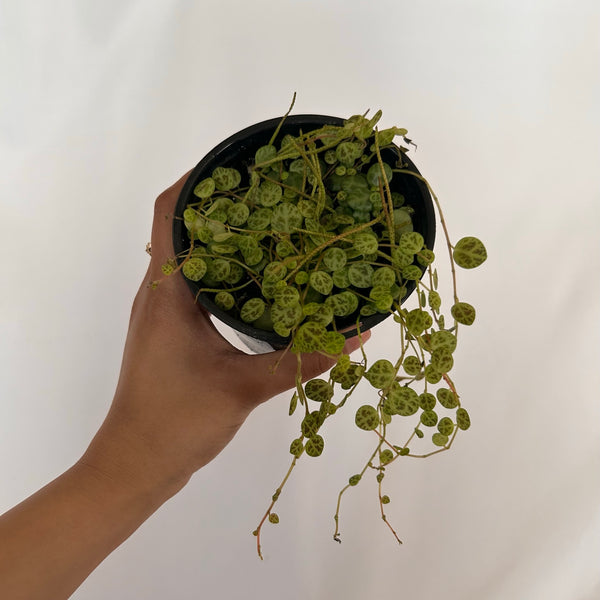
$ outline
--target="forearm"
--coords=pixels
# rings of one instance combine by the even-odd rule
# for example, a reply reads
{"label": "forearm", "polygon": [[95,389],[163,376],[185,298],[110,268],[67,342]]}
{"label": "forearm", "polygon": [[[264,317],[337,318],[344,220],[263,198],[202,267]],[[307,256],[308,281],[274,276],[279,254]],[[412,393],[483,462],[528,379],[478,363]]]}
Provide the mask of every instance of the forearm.
{"label": "forearm", "polygon": [[[90,459],[87,455],[62,475],[0,518],[0,597],[12,600],[59,600],[69,597],[103,559],[125,540],[153,513],[184,484],[165,483],[144,473],[139,478],[132,472],[130,477],[125,464],[115,465],[111,459],[99,461],[93,451]],[[136,463],[131,462],[132,471]]]}

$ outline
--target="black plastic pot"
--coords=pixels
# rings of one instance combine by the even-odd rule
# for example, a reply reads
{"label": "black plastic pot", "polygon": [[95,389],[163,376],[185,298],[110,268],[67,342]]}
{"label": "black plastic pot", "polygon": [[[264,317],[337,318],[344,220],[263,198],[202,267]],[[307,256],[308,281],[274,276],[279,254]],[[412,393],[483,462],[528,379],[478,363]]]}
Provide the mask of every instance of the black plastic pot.
{"label": "black plastic pot", "polygon": [[[177,202],[173,224],[173,245],[176,256],[180,257],[189,249],[190,241],[181,216],[188,205],[199,200],[192,192],[198,183],[210,175],[217,166],[236,168],[242,175],[242,185],[248,185],[248,167],[252,165],[255,153],[258,148],[269,143],[270,138],[281,120],[280,117],[261,122],[239,131],[219,144],[200,161],[191,173],[184,186]],[[390,185],[392,190],[401,193],[405,198],[405,204],[415,209],[412,217],[414,230],[422,234],[427,248],[433,249],[435,234],[435,213],[433,203],[426,185],[416,177],[395,173]],[[248,324],[238,320],[220,308],[206,295],[199,293],[201,284],[184,278],[197,301],[212,314],[235,330],[252,350],[261,351],[286,347],[290,340],[273,332],[255,328]],[[287,117],[274,143],[278,144],[286,134],[296,135],[327,125],[343,125],[343,118],[321,115],[296,115]],[[361,330],[366,331],[388,317],[389,312],[362,318]],[[400,150],[386,149],[382,152],[382,157],[397,162]],[[404,153],[402,159],[407,169],[419,174],[417,168]],[[356,316],[352,316],[347,323],[337,321],[338,329],[355,325]],[[409,281],[403,301],[415,290],[415,283]],[[269,346],[259,343],[253,344],[252,339],[266,342]],[[348,331],[345,335],[350,336],[354,332]]]}

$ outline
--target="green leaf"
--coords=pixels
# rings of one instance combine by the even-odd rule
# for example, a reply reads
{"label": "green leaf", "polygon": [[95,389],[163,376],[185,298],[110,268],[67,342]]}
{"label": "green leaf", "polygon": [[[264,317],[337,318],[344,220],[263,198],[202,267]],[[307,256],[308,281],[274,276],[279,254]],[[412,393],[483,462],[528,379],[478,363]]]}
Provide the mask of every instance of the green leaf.
{"label": "green leaf", "polygon": [[349,485],[351,486],[355,486],[359,483],[361,479],[361,475],[359,474],[355,474],[349,478]]}
{"label": "green leaf", "polygon": [[458,400],[454,392],[447,388],[441,388],[436,391],[437,398],[439,402],[443,407],[448,409],[452,409],[458,406]]}
{"label": "green leaf", "polygon": [[313,457],[317,457],[321,455],[323,451],[324,447],[324,439],[319,435],[315,435],[309,439],[306,443],[305,447],[305,451],[307,455]]}
{"label": "green leaf", "polygon": [[273,298],[274,302],[283,307],[290,307],[294,305],[299,303],[300,295],[297,289],[289,286],[286,286],[275,289],[273,293]]}
{"label": "green leaf", "polygon": [[390,386],[395,379],[396,372],[392,363],[388,360],[384,359],[379,359],[365,372],[365,377],[375,388],[384,389]]}
{"label": "green leaf", "polygon": [[297,353],[309,353],[321,350],[327,345],[327,332],[324,326],[318,323],[309,321],[302,324],[298,329],[294,337],[293,347],[293,351]]}
{"label": "green leaf", "polygon": [[303,313],[307,316],[313,315],[313,314],[317,313],[319,309],[322,305],[320,303],[316,302],[309,302],[304,304],[303,303],[302,309],[303,307]]}
{"label": "green leaf", "polygon": [[282,240],[277,243],[276,248],[276,254],[281,258],[285,258],[296,254],[295,248],[292,243],[288,240]]}
{"label": "green leaf", "polygon": [[[393,210],[393,218],[394,228],[397,233],[402,234],[413,231],[413,227],[412,220],[411,216],[409,212],[406,208],[398,208]],[[412,263],[412,257],[411,260]]]}
{"label": "green leaf", "polygon": [[328,325],[333,321],[333,311],[330,305],[324,304],[320,304],[318,310],[308,317],[308,321],[313,321],[321,324],[326,327]]}
{"label": "green leaf", "polygon": [[385,465],[389,463],[394,459],[394,455],[392,451],[391,450],[386,448],[380,452],[379,457],[381,465]]}
{"label": "green leaf", "polygon": [[263,259],[264,254],[262,248],[256,248],[247,252],[243,253],[244,260],[248,266],[258,265]]}
{"label": "green leaf", "polygon": [[454,248],[453,257],[456,264],[461,267],[467,269],[475,268],[482,264],[487,258],[487,252],[485,246],[478,238],[472,237],[464,237],[458,241]]}
{"label": "green leaf", "polygon": [[420,420],[422,424],[428,427],[432,427],[436,425],[438,421],[438,416],[436,412],[432,410],[426,410],[428,411],[423,411],[420,417]]}
{"label": "green leaf", "polygon": [[354,236],[353,242],[353,246],[360,254],[365,255],[377,252],[378,248],[378,240],[376,235],[371,233],[359,233]]}
{"label": "green leaf", "polygon": [[255,154],[255,163],[258,164],[266,162],[276,158],[277,152],[275,146],[271,145],[264,145],[257,150]]}
{"label": "green leaf", "polygon": [[251,230],[255,230],[260,231],[268,229],[272,219],[273,215],[273,211],[269,208],[261,208],[254,210],[250,215],[247,220],[247,228]]}
{"label": "green leaf", "polygon": [[347,274],[350,282],[354,287],[363,288],[371,287],[372,279],[374,271],[373,267],[369,263],[360,262],[349,265]]}
{"label": "green leaf", "polygon": [[302,227],[304,218],[296,206],[287,201],[283,203],[279,204],[273,209],[273,213],[271,219],[271,223],[273,230],[286,233],[292,233]]}
{"label": "green leaf", "polygon": [[424,248],[418,252],[417,256],[417,260],[421,265],[426,266],[432,264],[435,258],[435,254],[430,249]]}
{"label": "green leaf", "polygon": [[271,308],[271,315],[274,327],[279,326],[290,329],[296,326],[301,321],[304,316],[300,304],[296,302],[296,303],[289,306],[283,306],[277,303],[273,304]]}
{"label": "green leaf", "polygon": [[441,433],[434,433],[432,436],[432,440],[433,444],[440,447],[444,447],[448,442],[449,440],[448,436]]}
{"label": "green leaf", "polygon": [[391,167],[387,164],[383,162],[383,169],[384,177],[382,174],[381,166],[377,163],[372,165],[369,169],[367,173],[367,180],[371,186],[379,187],[380,183],[383,186],[386,179],[389,183],[393,177],[393,173]]}
{"label": "green leaf", "polygon": [[383,266],[376,269],[373,274],[372,279],[372,285],[390,288],[395,284],[396,278],[394,270],[387,266]]}
{"label": "green leaf", "polygon": [[212,175],[216,188],[221,191],[231,190],[239,185],[241,181],[241,174],[236,169],[230,168],[218,167],[213,171]]}
{"label": "green leaf", "polygon": [[361,144],[356,142],[341,142],[336,149],[336,157],[339,162],[347,166],[352,166],[357,159],[363,154],[363,148]]}
{"label": "green leaf", "polygon": [[325,162],[329,165],[334,165],[337,161],[335,150],[330,149],[325,152],[324,157]]}
{"label": "green leaf", "polygon": [[302,199],[298,201],[297,206],[299,210],[303,217],[311,219],[315,219],[317,216],[317,204],[311,200]]}
{"label": "green leaf", "polygon": [[303,443],[302,438],[298,438],[298,439],[293,440],[290,445],[290,453],[297,458],[299,458],[303,452],[304,451],[304,447]]}
{"label": "green leaf", "polygon": [[214,193],[215,189],[215,181],[210,177],[203,180],[197,185],[195,187],[193,192],[198,198],[206,199],[210,197]]}
{"label": "green leaf", "polygon": [[218,258],[212,261],[209,265],[207,271],[207,275],[209,275],[211,279],[213,279],[218,282],[220,282],[226,279],[230,272],[230,262],[225,259]]}
{"label": "green leaf", "polygon": [[314,271],[310,273],[309,280],[310,285],[317,291],[322,294],[326,296],[330,294],[332,290],[333,286],[333,282],[332,278],[329,274],[324,271]]}
{"label": "green leaf", "polygon": [[449,372],[452,368],[454,363],[451,351],[447,348],[441,348],[434,350],[431,356],[431,364],[433,368],[437,371],[443,374]]}
{"label": "green leaf", "polygon": [[260,186],[258,192],[258,202],[265,207],[273,207],[281,201],[283,192],[282,187],[276,183],[271,181],[263,181]]}
{"label": "green leaf", "polygon": [[416,336],[420,335],[432,325],[433,321],[430,315],[424,311],[419,309],[415,309],[406,314],[406,324],[410,333]]}
{"label": "green leaf", "polygon": [[333,282],[335,286],[341,289],[345,289],[351,285],[348,276],[348,268],[344,267],[333,272],[332,275]]}
{"label": "green leaf", "polygon": [[348,355],[343,355],[335,366],[334,366],[330,372],[330,376],[333,381],[341,385],[342,389],[347,390],[353,387],[361,378],[364,373],[364,367],[359,364],[346,362],[343,358],[349,359]]}
{"label": "green leaf", "polygon": [[377,138],[380,148],[391,144],[395,136],[404,136],[408,133],[406,129],[395,127],[385,129],[378,132]]}
{"label": "green leaf", "polygon": [[322,262],[325,268],[329,271],[336,271],[343,268],[345,266],[347,259],[346,253],[340,248],[333,247],[326,249],[322,256]]}
{"label": "green leaf", "polygon": [[417,375],[421,372],[422,366],[421,362],[418,357],[414,356],[409,356],[404,359],[403,363],[403,367],[406,373],[410,375]]}
{"label": "green leaf", "polygon": [[285,156],[287,158],[295,158],[299,156],[299,152],[295,148],[296,137],[295,139],[291,134],[286,134],[283,138],[281,142],[281,151]]}
{"label": "green leaf", "polygon": [[309,276],[307,272],[305,271],[300,271],[295,275],[294,282],[298,285],[305,285],[309,280]]}
{"label": "green leaf", "polygon": [[235,304],[234,297],[230,293],[225,291],[220,292],[216,293],[214,301],[216,305],[226,311],[231,310]]}
{"label": "green leaf", "polygon": [[326,344],[324,348],[325,352],[331,354],[336,355],[342,352],[345,346],[346,339],[342,333],[332,331],[328,331]]}
{"label": "green leaf", "polygon": [[239,264],[235,263],[230,263],[230,274],[226,277],[224,281],[232,286],[238,283],[242,278],[244,274],[244,270]]}
{"label": "green leaf", "polygon": [[377,313],[377,308],[375,305],[370,303],[362,306],[359,313],[362,316],[371,316]]}
{"label": "green leaf", "polygon": [[207,270],[207,266],[205,261],[200,258],[191,258],[184,263],[182,270],[184,276],[193,281],[199,281],[205,274]]}
{"label": "green leaf", "polygon": [[391,253],[392,259],[392,265],[397,268],[401,269],[408,266],[412,264],[414,258],[412,254],[408,254],[402,251],[398,248],[393,248]]}
{"label": "green leaf", "polygon": [[331,307],[334,315],[338,317],[348,316],[357,310],[359,302],[357,296],[353,293],[349,291],[345,291],[338,294],[334,294],[326,298],[325,303],[326,304]]}
{"label": "green leaf", "polygon": [[240,318],[245,322],[250,323],[262,316],[265,310],[266,306],[265,302],[260,298],[252,298],[245,302],[240,311]]}
{"label": "green leaf", "polygon": [[406,254],[413,255],[420,251],[423,247],[424,243],[424,238],[420,233],[412,231],[402,234],[398,242],[398,247],[400,251]]}
{"label": "green leaf", "polygon": [[468,413],[463,407],[457,409],[456,414],[456,420],[457,426],[462,430],[468,430],[471,424],[470,417]]}
{"label": "green leaf", "polygon": [[272,261],[266,265],[263,271],[263,279],[270,281],[276,281],[283,280],[287,273],[287,269],[284,263],[279,261]]}
{"label": "green leaf", "polygon": [[410,416],[416,413],[419,408],[419,398],[416,392],[411,387],[402,387],[398,386],[391,389],[384,404],[387,402],[391,410],[390,414],[396,414],[402,416]]}
{"label": "green leaf", "polygon": [[356,426],[363,430],[368,431],[376,429],[380,421],[378,413],[376,409],[369,405],[363,405],[356,410],[355,420]]}
{"label": "green leaf", "polygon": [[418,266],[414,265],[409,265],[401,268],[401,274],[404,279],[410,281],[410,280],[417,281],[421,278],[422,274],[421,270]]}
{"label": "green leaf", "polygon": [[436,404],[436,398],[433,394],[426,392],[419,395],[419,406],[425,411],[429,410],[433,410]]}
{"label": "green leaf", "polygon": [[322,379],[312,379],[305,384],[305,392],[307,397],[312,400],[319,402],[327,402],[333,397],[334,393],[333,387],[326,381]]}
{"label": "green leaf", "polygon": [[475,308],[471,305],[465,302],[456,302],[451,309],[451,313],[455,320],[460,323],[466,325],[470,325],[474,322],[476,315]]}
{"label": "green leaf", "polygon": [[439,293],[433,290],[429,292],[428,299],[429,306],[430,306],[432,310],[438,311],[440,309],[441,305],[441,297]]}
{"label": "green leaf", "polygon": [[236,246],[229,244],[225,244],[211,243],[209,246],[209,251],[214,254],[234,254],[239,250]]}
{"label": "green leaf", "polygon": [[448,417],[443,417],[437,425],[438,431],[442,434],[446,436],[451,435],[454,430],[454,424],[452,420]]}
{"label": "green leaf", "polygon": [[322,417],[318,411],[313,411],[305,416],[301,423],[301,430],[303,435],[308,438],[312,438],[316,436],[319,429],[323,421]]}
{"label": "green leaf", "polygon": [[429,341],[430,348],[433,350],[446,349],[452,353],[456,348],[457,344],[457,340],[455,335],[449,331],[445,330],[440,330],[432,333]]}

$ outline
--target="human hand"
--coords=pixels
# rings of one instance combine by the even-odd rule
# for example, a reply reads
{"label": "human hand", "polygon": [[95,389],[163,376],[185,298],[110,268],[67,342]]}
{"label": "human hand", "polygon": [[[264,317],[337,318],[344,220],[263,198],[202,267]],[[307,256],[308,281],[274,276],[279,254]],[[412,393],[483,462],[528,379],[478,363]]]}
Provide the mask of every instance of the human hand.
{"label": "human hand", "polygon": [[[152,255],[148,271],[133,304],[119,382],[113,403],[105,422],[81,461],[110,474],[150,486],[163,485],[173,494],[183,486],[194,472],[213,459],[230,441],[251,411],[262,402],[294,386],[298,359],[290,352],[280,351],[259,355],[247,355],[230,344],[217,331],[205,310],[195,302],[182,277],[177,274],[163,279],[155,290],[148,283],[162,278],[161,266],[173,253],[171,234],[173,213],[178,196],[188,174],[160,195],[156,201],[151,240]],[[330,368],[335,361],[317,353],[302,356],[302,379],[309,379]],[[359,348],[358,338],[352,338],[346,344],[345,353]],[[362,336],[363,342],[370,336],[367,331]]]}

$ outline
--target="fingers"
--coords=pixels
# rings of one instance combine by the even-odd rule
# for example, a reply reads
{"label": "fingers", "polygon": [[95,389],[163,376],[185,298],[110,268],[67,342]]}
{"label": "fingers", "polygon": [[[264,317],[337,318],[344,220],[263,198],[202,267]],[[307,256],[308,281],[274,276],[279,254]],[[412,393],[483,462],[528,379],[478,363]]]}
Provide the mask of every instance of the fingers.
{"label": "fingers", "polygon": [[[261,397],[256,399],[258,403],[294,387],[298,368],[297,354],[282,350],[260,355],[244,356],[240,358],[251,377],[256,381],[255,387],[261,391]],[[336,360],[316,352],[314,353],[301,355],[301,369],[302,381],[307,381],[327,371],[335,364]],[[365,343],[371,337],[371,332],[367,331],[361,334],[360,340],[358,336],[348,339],[344,348],[344,353],[349,354],[359,348],[361,343]]]}
{"label": "fingers", "polygon": [[[209,338],[213,347],[233,348],[219,333],[210,319],[207,311],[198,303],[194,299],[179,273],[175,273],[169,277],[164,276],[161,267],[166,261],[174,256],[172,237],[173,216],[180,193],[192,170],[190,170],[171,186],[159,195],[155,202],[151,238],[151,261],[134,303],[134,309],[141,303],[151,304],[156,310],[152,314],[159,313],[169,315],[173,328],[175,325],[174,318],[185,327],[193,327],[198,334]],[[154,281],[161,281],[158,289],[151,289],[148,284]]]}
{"label": "fingers", "polygon": [[[323,373],[331,368],[337,360],[328,358],[318,353],[302,355],[302,375],[303,381],[311,379]],[[346,354],[350,354],[359,348],[361,343],[365,343],[371,336],[370,330],[360,335],[360,339],[356,336],[347,340],[343,351]]]}
{"label": "fingers", "polygon": [[149,269],[150,278],[156,279],[160,278],[162,272],[161,267],[174,253],[172,242],[172,237],[173,215],[178,198],[185,183],[191,172],[190,170],[185,175],[158,196],[154,208],[154,217],[151,236],[151,259]]}

